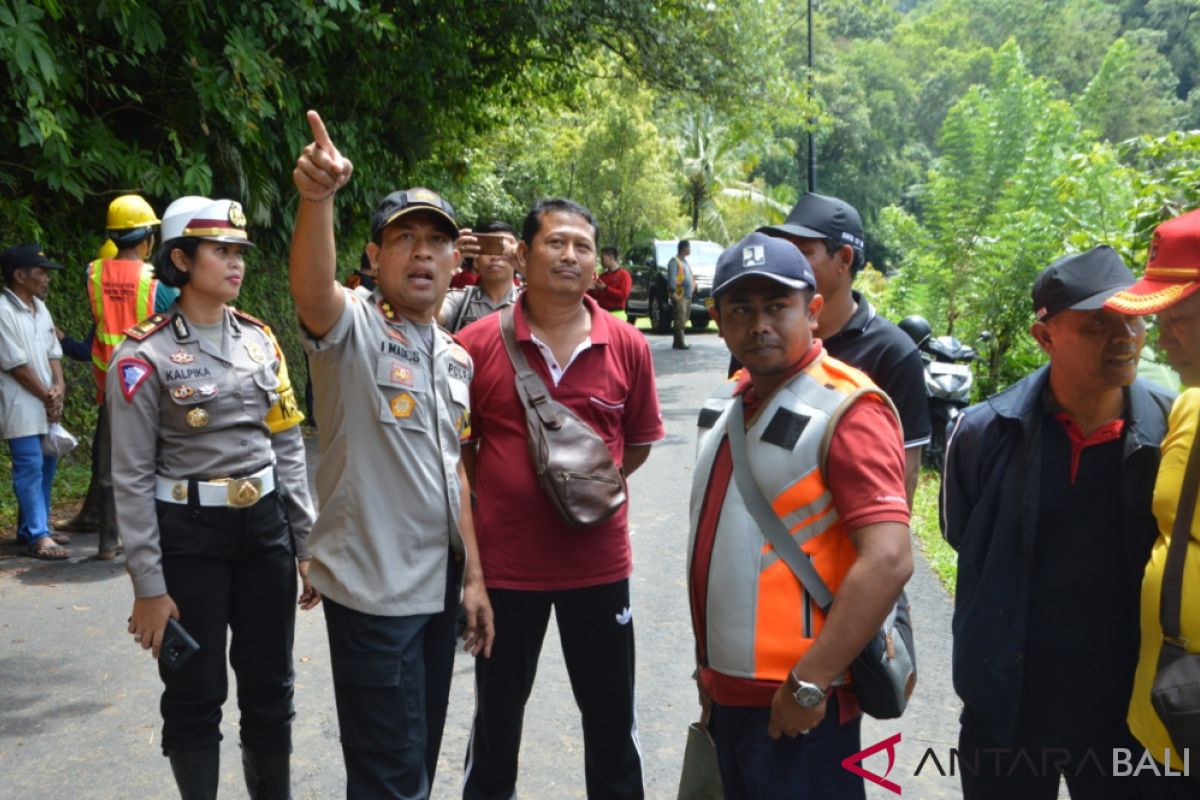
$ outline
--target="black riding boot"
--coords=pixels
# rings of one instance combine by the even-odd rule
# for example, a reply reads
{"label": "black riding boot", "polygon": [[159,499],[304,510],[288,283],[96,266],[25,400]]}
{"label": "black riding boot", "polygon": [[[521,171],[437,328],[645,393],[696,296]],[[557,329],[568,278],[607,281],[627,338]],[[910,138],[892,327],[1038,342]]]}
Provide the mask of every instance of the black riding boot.
{"label": "black riding boot", "polygon": [[215,746],[204,750],[167,753],[180,794],[181,800],[216,800],[219,781],[219,747]]}
{"label": "black riding boot", "polygon": [[270,754],[255,753],[242,745],[242,760],[246,784],[251,800],[291,800],[290,771],[290,753]]}

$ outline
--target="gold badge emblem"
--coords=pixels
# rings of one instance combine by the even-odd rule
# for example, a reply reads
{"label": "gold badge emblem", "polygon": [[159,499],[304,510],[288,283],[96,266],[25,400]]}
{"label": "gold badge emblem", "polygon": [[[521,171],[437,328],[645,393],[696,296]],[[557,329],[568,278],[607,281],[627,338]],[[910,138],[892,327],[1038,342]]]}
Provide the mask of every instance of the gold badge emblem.
{"label": "gold badge emblem", "polygon": [[172,489],[172,497],[176,500],[181,502],[187,499],[187,486],[183,483],[176,483]]}
{"label": "gold badge emblem", "polygon": [[441,199],[437,194],[430,190],[422,188],[418,188],[407,193],[407,199],[409,204],[416,203],[425,203],[439,207],[441,206]]}
{"label": "gold badge emblem", "polygon": [[181,350],[174,353],[169,357],[170,361],[176,364],[189,364],[194,362],[195,356],[183,350]]}
{"label": "gold badge emblem", "polygon": [[390,408],[395,418],[410,418],[416,407],[416,403],[412,395],[407,392],[402,392],[390,401]]}
{"label": "gold badge emblem", "polygon": [[235,226],[243,229],[246,225],[246,220],[240,203],[231,201],[229,211],[229,221]]}
{"label": "gold badge emblem", "polygon": [[186,420],[188,425],[194,428],[200,428],[206,426],[209,421],[209,414],[204,408],[194,408],[186,414]]}
{"label": "gold badge emblem", "polygon": [[266,355],[260,346],[254,342],[247,342],[245,345],[245,349],[250,359],[257,363],[261,364],[266,362]]}
{"label": "gold badge emblem", "polygon": [[231,507],[242,508],[254,505],[259,499],[261,495],[261,480],[256,478],[231,480],[227,485],[227,502]]}
{"label": "gold badge emblem", "polygon": [[192,386],[186,385],[176,386],[172,391],[172,396],[177,400],[186,400],[195,395],[195,390]]}

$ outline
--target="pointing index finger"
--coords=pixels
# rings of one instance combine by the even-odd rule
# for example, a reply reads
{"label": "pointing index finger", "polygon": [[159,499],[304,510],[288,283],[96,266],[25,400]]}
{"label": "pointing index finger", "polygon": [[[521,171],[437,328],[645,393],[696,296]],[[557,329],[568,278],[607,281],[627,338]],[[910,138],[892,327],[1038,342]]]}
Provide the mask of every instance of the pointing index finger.
{"label": "pointing index finger", "polygon": [[333,156],[338,153],[319,114],[314,110],[309,110],[306,115],[316,144],[329,155]]}

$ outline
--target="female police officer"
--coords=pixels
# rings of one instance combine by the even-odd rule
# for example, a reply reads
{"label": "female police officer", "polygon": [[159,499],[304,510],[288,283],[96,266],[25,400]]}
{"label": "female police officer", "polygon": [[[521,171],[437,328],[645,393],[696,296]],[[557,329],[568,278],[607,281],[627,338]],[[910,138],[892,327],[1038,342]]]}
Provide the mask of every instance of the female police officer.
{"label": "female police officer", "polygon": [[244,276],[243,254],[250,245],[239,203],[189,196],[175,201],[162,216],[163,243],[155,259],[156,276],[165,284],[182,288],[178,304],[132,328],[114,356],[107,383],[113,439],[113,477],[118,519],[135,596],[129,632],[158,658],[168,618],[175,618],[200,649],[174,671],[161,662],[163,743],[183,799],[216,797],[221,710],[227,691],[225,633],[232,632],[229,660],[236,674],[242,750],[247,785],[253,798],[288,798],[293,706],[292,654],[298,560],[302,608],[314,607],[320,598],[308,583],[306,541],[314,516],[308,490],[298,412],[281,352],[270,330],[261,322],[225,305],[237,299]]}

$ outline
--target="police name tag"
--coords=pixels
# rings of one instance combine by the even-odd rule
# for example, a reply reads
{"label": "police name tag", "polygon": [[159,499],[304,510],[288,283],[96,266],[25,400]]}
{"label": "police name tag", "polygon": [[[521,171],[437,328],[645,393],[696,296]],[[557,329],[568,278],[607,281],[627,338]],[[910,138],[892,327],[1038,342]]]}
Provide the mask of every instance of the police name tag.
{"label": "police name tag", "polygon": [[422,366],[413,364],[401,359],[386,356],[378,359],[376,371],[376,380],[378,384],[407,390],[425,391],[427,385],[426,378],[426,372]]}

